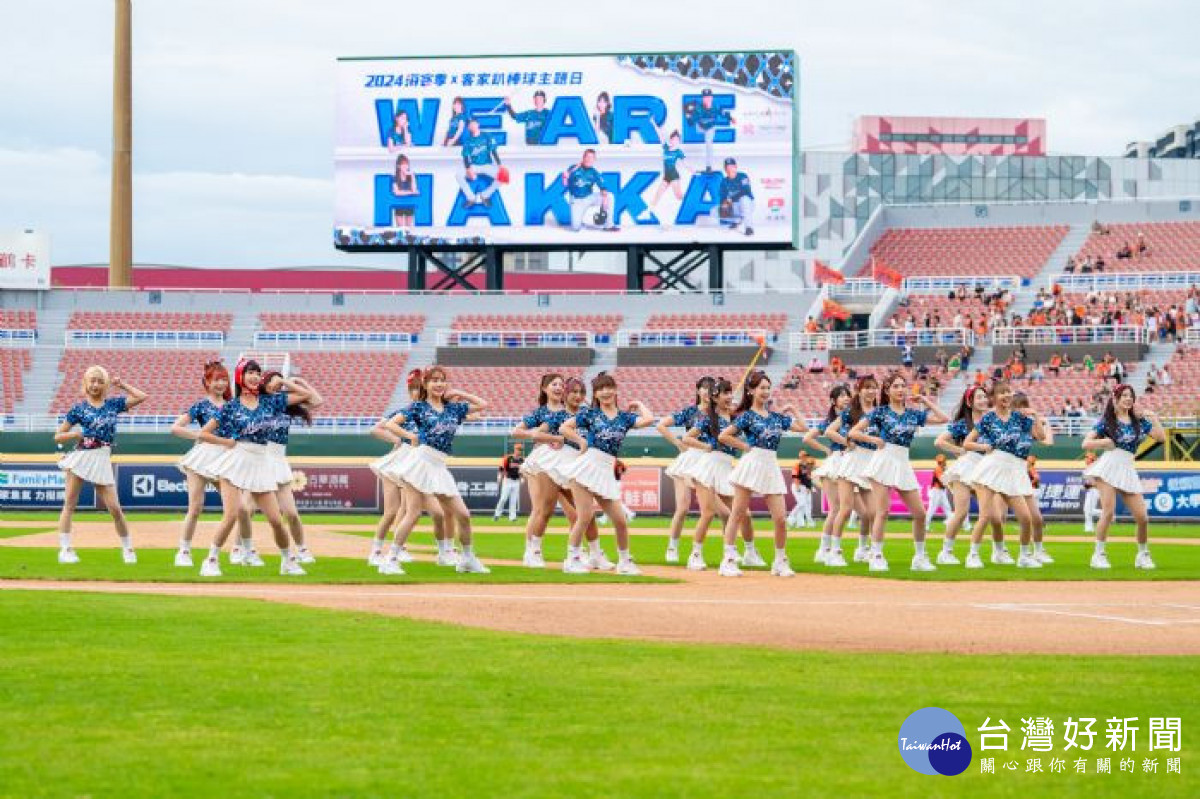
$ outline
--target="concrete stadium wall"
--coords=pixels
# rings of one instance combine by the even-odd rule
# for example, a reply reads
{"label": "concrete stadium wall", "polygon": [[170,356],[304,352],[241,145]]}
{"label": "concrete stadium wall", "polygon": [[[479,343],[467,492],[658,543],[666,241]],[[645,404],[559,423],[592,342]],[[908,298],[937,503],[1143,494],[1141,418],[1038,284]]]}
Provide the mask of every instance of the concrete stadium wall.
{"label": "concrete stadium wall", "polygon": [[[756,346],[714,346],[712,347],[626,347],[617,349],[617,366],[711,366],[724,365],[746,367],[757,351]],[[769,349],[759,361],[766,365],[772,353]]]}
{"label": "concrete stadium wall", "polygon": [[505,348],[501,347],[438,347],[436,357],[437,363],[448,366],[473,366],[488,367],[523,366],[588,367],[592,363],[594,352],[592,348],[578,347],[552,348],[544,347]]}

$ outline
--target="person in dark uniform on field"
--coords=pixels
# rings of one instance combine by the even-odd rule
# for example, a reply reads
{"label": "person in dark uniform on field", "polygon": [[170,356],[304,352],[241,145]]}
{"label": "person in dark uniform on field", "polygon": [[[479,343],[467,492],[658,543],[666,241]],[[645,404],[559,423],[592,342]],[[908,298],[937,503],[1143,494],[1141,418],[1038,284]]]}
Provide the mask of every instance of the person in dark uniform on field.
{"label": "person in dark uniform on field", "polygon": [[541,145],[543,132],[551,112],[546,107],[546,93],[539,89],[533,95],[534,108],[526,111],[517,112],[512,108],[511,97],[504,97],[504,104],[510,117],[525,126],[525,145],[536,146]]}
{"label": "person in dark uniform on field", "polygon": [[522,443],[515,443],[512,452],[508,454],[502,459],[499,469],[500,490],[499,499],[493,514],[494,520],[498,520],[506,503],[508,504],[508,516],[510,521],[516,521],[519,510],[521,487],[521,466],[524,462]]}
{"label": "person in dark uniform on field", "polygon": [[753,235],[754,198],[751,181],[748,175],[738,170],[736,158],[730,157],[724,160],[724,172],[718,187],[719,204],[711,212],[712,217],[719,223],[726,223],[736,229],[740,224],[744,229],[745,236]]}

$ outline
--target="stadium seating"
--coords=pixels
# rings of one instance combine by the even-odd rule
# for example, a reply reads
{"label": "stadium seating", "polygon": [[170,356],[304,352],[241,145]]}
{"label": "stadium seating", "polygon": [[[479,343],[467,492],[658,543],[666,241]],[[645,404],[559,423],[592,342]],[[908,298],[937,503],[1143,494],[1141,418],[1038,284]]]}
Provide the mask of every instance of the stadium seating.
{"label": "stadium seating", "polygon": [[32,350],[25,348],[0,348],[0,413],[9,414],[14,411],[16,403],[24,399],[24,374],[32,365]]}
{"label": "stadium seating", "polygon": [[645,330],[707,330],[764,331],[777,335],[782,332],[787,323],[787,313],[713,313],[709,314],[652,314],[645,325]]}
{"label": "stadium seating", "polygon": [[[1083,257],[1104,257],[1106,272],[1162,272],[1200,270],[1200,222],[1168,222],[1147,224],[1113,224],[1106,226],[1110,232],[1105,236],[1093,230],[1078,254]],[[1136,248],[1138,233],[1143,233],[1148,247],[1148,256],[1116,259],[1116,251],[1127,243]]]}
{"label": "stadium seating", "polygon": [[293,374],[302,377],[322,394],[324,403],[315,414],[319,416],[354,417],[378,417],[386,411],[395,389],[403,381],[407,353],[390,351],[340,352],[313,351],[292,353],[291,359]]}
{"label": "stadium seating", "polygon": [[[836,377],[827,370],[820,373],[809,373],[804,365],[798,364],[791,368],[780,384],[774,387],[774,403],[776,407],[791,404],[808,418],[822,416],[828,409],[830,391],[835,385],[852,383],[849,373]],[[912,382],[916,371],[893,365],[853,365],[848,367],[856,376],[873,375],[879,380],[891,372],[899,370]],[[938,380],[944,385],[948,378],[942,375]],[[931,391],[932,395],[936,397],[939,391]]]}
{"label": "stadium seating", "polygon": [[535,408],[537,404],[538,388],[543,374],[558,373],[566,377],[582,377],[582,370],[578,367],[517,366],[507,367],[493,367],[455,366],[448,369],[451,384],[477,395],[488,402],[489,407],[482,416],[512,418],[523,416]]}
{"label": "stadium seating", "polygon": [[418,334],[424,329],[426,318],[421,314],[297,313],[261,313],[258,318],[260,327],[263,331],[274,332],[288,331],[341,332],[388,332]]}
{"label": "stadium seating", "polygon": [[961,300],[938,294],[909,295],[907,306],[899,309],[892,315],[902,320],[911,315],[917,328],[925,327],[924,320],[927,314],[931,319],[931,328],[955,328],[955,317],[961,315],[961,322],[965,326],[969,316],[973,330],[982,319],[986,320],[993,310],[973,293],[968,293],[967,298]]}
{"label": "stadium seating", "polygon": [[18,309],[14,310],[4,309],[0,309],[0,329],[19,330],[29,330],[36,329],[37,325],[37,320],[36,311],[29,309]]}
{"label": "stadium seating", "polygon": [[[1047,416],[1058,416],[1067,400],[1077,404],[1081,402],[1085,408],[1091,407],[1094,395],[1104,387],[1104,379],[1096,375],[1080,370],[1066,370],[1056,376],[1047,372],[1044,380],[1013,380],[1012,385],[1014,390],[1025,393],[1029,396],[1032,407]],[[1136,364],[1126,364],[1131,373],[1138,368]]]}
{"label": "stadium seating", "polygon": [[452,323],[452,330],[489,332],[508,331],[545,332],[587,332],[596,334],[613,335],[620,326],[623,316],[615,314],[522,314],[503,315],[470,314],[457,316]]}
{"label": "stadium seating", "polygon": [[695,397],[695,383],[703,376],[723,376],[732,382],[739,380],[743,371],[741,367],[722,366],[652,367],[629,366],[615,368],[613,375],[618,384],[618,397],[622,407],[634,400],[645,402],[657,416],[661,417],[693,404]]}
{"label": "stadium seating", "polygon": [[1195,417],[1200,414],[1200,360],[1194,350],[1189,350],[1181,346],[1166,365],[1172,379],[1171,386],[1157,386],[1153,392],[1144,392],[1138,399],[1139,406],[1155,410],[1165,415],[1182,415]]}
{"label": "stadium seating", "polygon": [[174,331],[217,331],[225,334],[229,333],[233,315],[228,313],[142,312],[91,312],[77,311],[72,313],[67,326],[68,330],[102,330],[123,331],[134,330],[151,331],[155,330]]}
{"label": "stadium seating", "polygon": [[893,228],[886,231],[871,248],[871,254],[905,276],[1014,276],[1030,278],[1037,274],[1069,231],[1069,226],[1031,227],[929,228]]}
{"label": "stadium seating", "polygon": [[62,413],[81,399],[81,377],[87,367],[97,364],[105,367],[113,377],[120,377],[148,394],[148,399],[131,412],[138,415],[178,415],[202,395],[201,380],[204,363],[219,357],[216,351],[189,351],[185,353],[169,350],[108,350],[68,349],[63,352],[59,364],[62,379],[51,407],[51,413]]}

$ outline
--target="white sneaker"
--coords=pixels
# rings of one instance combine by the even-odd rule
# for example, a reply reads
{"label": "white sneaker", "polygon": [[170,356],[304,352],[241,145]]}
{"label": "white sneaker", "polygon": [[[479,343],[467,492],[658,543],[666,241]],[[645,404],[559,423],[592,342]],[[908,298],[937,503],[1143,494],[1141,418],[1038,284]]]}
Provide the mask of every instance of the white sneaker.
{"label": "white sneaker", "polygon": [[382,559],[378,568],[379,575],[404,575],[405,571],[396,559],[389,556]]}
{"label": "white sneaker", "polygon": [[396,556],[398,562],[402,564],[414,562],[415,558],[407,549],[406,547],[401,547]]}
{"label": "white sneaker", "polygon": [[739,567],[736,559],[732,557],[725,557],[721,562],[718,573],[723,577],[740,577],[743,573]]}
{"label": "white sneaker", "polygon": [[58,556],[58,562],[61,564],[78,564],[80,560],[76,552],[71,547],[60,549]]}
{"label": "white sneaker", "polygon": [[303,569],[295,556],[291,557],[285,557],[281,558],[280,574],[283,576],[303,576],[308,573]]}
{"label": "white sneaker", "polygon": [[889,570],[888,562],[882,553],[878,553],[872,552],[869,563],[869,571],[874,572],[885,572]]}
{"label": "white sneaker", "polygon": [[453,550],[445,550],[438,553],[436,560],[436,565],[446,567],[456,567],[459,562],[459,554]]}
{"label": "white sneaker", "polygon": [[1044,549],[1034,553],[1034,557],[1041,565],[1053,564],[1056,560]]}
{"label": "white sneaker", "polygon": [[603,550],[588,554],[587,559],[587,564],[591,569],[599,571],[612,571],[618,567],[611,562],[607,557]]}
{"label": "white sneaker", "polygon": [[252,567],[261,567],[265,566],[264,561],[256,550],[252,549],[244,554],[244,565]]}
{"label": "white sneaker", "polygon": [[315,563],[317,559],[307,547],[302,547],[297,550],[296,559],[300,564],[310,564]]}
{"label": "white sneaker", "polygon": [[1027,568],[1040,569],[1042,565],[1038,560],[1034,554],[1019,554],[1016,565],[1018,569]]}
{"label": "white sneaker", "polygon": [[1091,569],[1106,570],[1112,568],[1105,553],[1094,553],[1091,558],[1090,563]]}
{"label": "white sneaker", "polygon": [[932,572],[937,570],[926,554],[918,554],[913,557],[910,566],[910,570],[916,572]]}
{"label": "white sneaker", "polygon": [[939,565],[959,565],[960,563],[959,559],[954,555],[952,551],[941,550],[936,557],[936,563]]}
{"label": "white sneaker", "polygon": [[704,560],[702,551],[699,549],[694,549],[690,554],[687,562],[686,569],[693,571],[702,571],[706,570],[707,566]]}
{"label": "white sneaker", "polygon": [[847,566],[847,563],[841,550],[840,549],[834,550],[831,549],[827,558],[825,561],[825,566],[831,568],[843,568]]}
{"label": "white sneaker", "polygon": [[371,566],[377,567],[381,564],[384,557],[382,549],[372,549],[369,554],[368,561],[368,565]]}
{"label": "white sneaker", "polygon": [[523,566],[531,568],[545,568],[545,561],[542,551],[528,550],[524,552],[523,561]]}
{"label": "white sneaker", "polygon": [[814,563],[824,565],[829,555],[830,549],[823,547],[819,547],[814,556]]}
{"label": "white sneaker", "polygon": [[771,568],[771,574],[775,576],[784,577],[790,577],[795,576],[795,571],[791,568],[789,560],[785,554],[774,558]]}
{"label": "white sneaker", "polygon": [[640,576],[642,573],[634,561],[630,558],[618,563],[616,567],[616,573],[625,576]]}
{"label": "white sneaker", "polygon": [[562,569],[563,573],[568,574],[589,574],[590,571],[582,556],[569,556],[564,561]]}
{"label": "white sneaker", "polygon": [[1137,554],[1134,565],[1135,569],[1148,570],[1154,570],[1156,566],[1149,552],[1145,551]]}
{"label": "white sneaker", "polygon": [[200,572],[200,577],[221,577],[222,574],[219,563],[219,558],[209,556],[203,561]]}
{"label": "white sneaker", "polygon": [[181,549],[177,553],[174,560],[174,566],[185,568],[192,568],[194,565],[190,550],[185,550]]}
{"label": "white sneaker", "polygon": [[991,557],[991,562],[995,565],[1013,565],[1015,562],[1011,555],[1005,548],[1001,550],[993,550]]}
{"label": "white sneaker", "polygon": [[869,562],[870,558],[870,550],[859,545],[855,549],[853,557],[853,562],[860,563]]}
{"label": "white sneaker", "polygon": [[678,564],[680,561],[680,556],[678,547],[669,545],[666,550],[665,557],[665,562],[669,564]]}
{"label": "white sneaker", "polygon": [[461,573],[488,574],[492,571],[480,561],[474,554],[461,556],[456,566],[456,572]]}
{"label": "white sneaker", "polygon": [[245,561],[245,550],[239,545],[233,547],[230,557],[230,563],[233,565],[244,565]]}
{"label": "white sneaker", "polygon": [[965,565],[965,568],[970,569],[984,569],[984,564],[983,560],[979,554],[974,552],[968,554]]}
{"label": "white sneaker", "polygon": [[132,548],[128,549],[122,548],[122,554],[123,562],[126,564],[137,564],[138,561],[136,553]]}
{"label": "white sneaker", "polygon": [[743,568],[754,567],[766,567],[767,564],[755,547],[748,547],[744,552],[741,558],[741,565]]}

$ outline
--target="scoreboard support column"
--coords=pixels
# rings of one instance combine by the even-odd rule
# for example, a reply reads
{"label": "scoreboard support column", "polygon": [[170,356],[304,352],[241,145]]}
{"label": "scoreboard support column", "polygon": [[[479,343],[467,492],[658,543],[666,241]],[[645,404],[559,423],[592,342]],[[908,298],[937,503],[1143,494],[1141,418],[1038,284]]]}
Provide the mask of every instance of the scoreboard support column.
{"label": "scoreboard support column", "polygon": [[658,281],[651,291],[670,291],[698,292],[702,290],[699,279],[707,267],[707,290],[711,292],[721,292],[724,286],[724,269],[723,248],[718,245],[696,245],[679,249],[655,250],[645,247],[634,245],[627,248],[627,273],[626,290],[631,291],[646,291],[646,277],[655,277]]}

